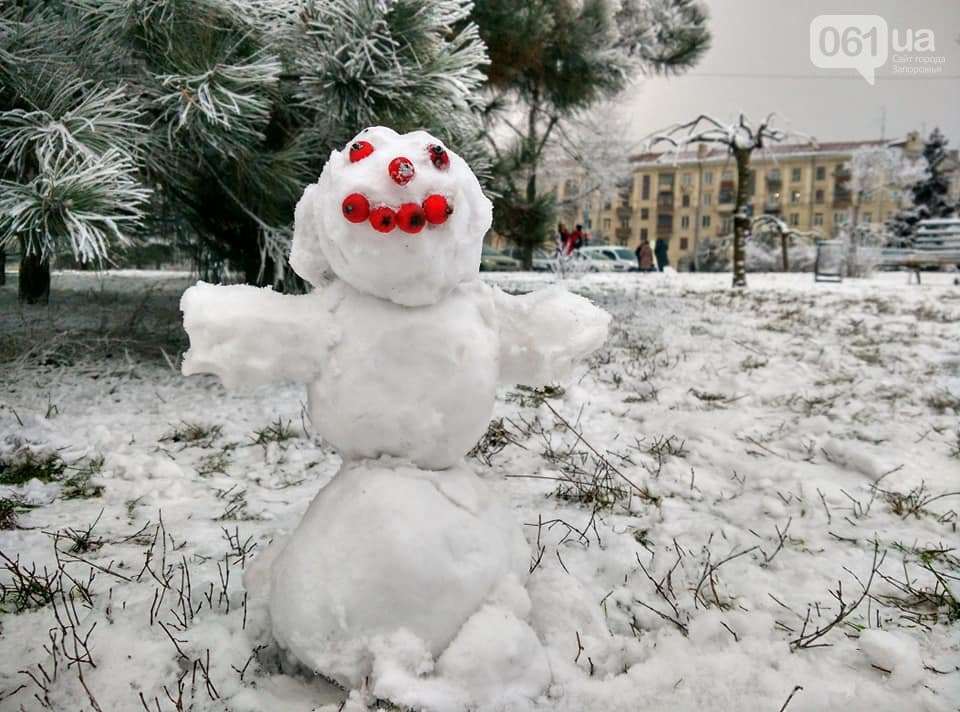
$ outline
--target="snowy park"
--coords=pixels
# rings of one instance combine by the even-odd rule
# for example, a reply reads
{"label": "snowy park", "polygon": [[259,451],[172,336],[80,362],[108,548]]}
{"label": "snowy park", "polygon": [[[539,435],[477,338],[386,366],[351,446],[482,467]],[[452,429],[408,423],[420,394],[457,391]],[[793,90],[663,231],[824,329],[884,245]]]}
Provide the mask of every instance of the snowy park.
{"label": "snowy park", "polygon": [[[552,681],[541,694],[523,697],[523,680],[466,679],[477,688],[492,685],[505,696],[487,709],[568,710],[757,709],[823,710],[951,710],[960,696],[956,536],[960,447],[957,350],[960,292],[949,274],[930,275],[917,287],[901,271],[837,284],[814,284],[811,275],[753,275],[750,291],[730,292],[729,274],[585,275],[563,283],[612,314],[610,338],[565,385],[498,390],[493,419],[464,462],[504,499],[530,547],[525,571],[530,623],[544,647]],[[32,315],[4,302],[4,401],[1,413],[5,515],[17,524],[0,535],[4,572],[2,709],[75,709],[89,697],[107,709],[280,710],[459,709],[461,690],[429,684],[434,662],[421,646],[399,639],[379,651],[374,685],[343,691],[287,657],[263,628],[263,614],[244,589],[244,573],[269,544],[294,529],[317,492],[338,470],[341,458],[313,432],[302,385],[287,384],[227,392],[214,376],[183,377],[177,363],[187,343],[179,326],[178,297],[193,280],[184,273],[58,273],[49,314]],[[465,655],[516,663],[491,624]],[[506,274],[486,278],[511,295],[548,287],[553,276]],[[356,522],[357,538],[386,523]]]}
{"label": "snowy park", "polygon": [[850,0],[838,16],[835,2],[759,3],[724,0],[19,0],[0,4],[0,712],[960,712],[960,92],[960,6],[953,0]]}

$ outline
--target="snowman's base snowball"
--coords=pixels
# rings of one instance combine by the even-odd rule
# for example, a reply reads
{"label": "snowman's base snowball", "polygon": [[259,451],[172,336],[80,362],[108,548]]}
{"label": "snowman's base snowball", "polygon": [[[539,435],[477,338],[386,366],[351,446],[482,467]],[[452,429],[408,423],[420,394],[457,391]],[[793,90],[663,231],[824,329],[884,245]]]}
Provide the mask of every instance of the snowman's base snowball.
{"label": "snowman's base snowball", "polygon": [[436,710],[482,703],[504,693],[534,697],[549,684],[549,672],[540,642],[522,619],[529,611],[529,600],[519,583],[526,574],[530,550],[516,521],[487,485],[464,467],[431,472],[392,460],[349,462],[315,498],[295,532],[256,559],[245,578],[252,599],[266,596],[273,637],[303,664],[348,688],[366,682],[373,690]]}

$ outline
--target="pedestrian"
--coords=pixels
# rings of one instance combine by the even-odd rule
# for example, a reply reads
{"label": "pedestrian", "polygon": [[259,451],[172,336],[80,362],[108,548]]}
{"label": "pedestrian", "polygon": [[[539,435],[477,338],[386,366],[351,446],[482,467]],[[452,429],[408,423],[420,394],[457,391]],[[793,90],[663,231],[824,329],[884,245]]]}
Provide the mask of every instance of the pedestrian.
{"label": "pedestrian", "polygon": [[654,267],[653,256],[653,252],[648,241],[643,240],[635,251],[636,256],[638,260],[639,271],[644,272],[652,271]]}
{"label": "pedestrian", "polygon": [[579,246],[577,243],[579,236],[578,231],[574,229],[574,231],[566,233],[564,245],[564,255],[568,256],[572,254],[575,249]]}
{"label": "pedestrian", "polygon": [[668,254],[668,242],[664,239],[657,239],[655,245],[654,249],[657,265],[657,269],[661,272],[669,265]]}

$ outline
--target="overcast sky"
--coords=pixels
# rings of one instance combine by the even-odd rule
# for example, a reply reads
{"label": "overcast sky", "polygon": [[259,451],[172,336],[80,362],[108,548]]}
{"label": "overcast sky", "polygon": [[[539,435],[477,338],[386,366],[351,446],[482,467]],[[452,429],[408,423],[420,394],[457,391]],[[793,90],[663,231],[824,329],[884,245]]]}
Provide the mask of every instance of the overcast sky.
{"label": "overcast sky", "polygon": [[[960,148],[960,0],[807,0],[705,0],[711,12],[712,47],[694,69],[681,77],[646,79],[630,90],[625,99],[635,140],[677,122],[688,120],[703,112],[727,121],[742,110],[752,117],[778,111],[792,128],[811,134],[821,141],[879,138],[884,108],[886,138],[898,137],[913,129],[929,131],[937,125],[946,133],[952,148]],[[945,57],[941,78],[933,79],[893,74],[892,58],[878,71],[875,86],[871,86],[853,69],[819,69],[812,64],[809,53],[809,28],[812,19],[821,14],[875,14],[885,18],[890,30],[899,29],[901,42],[906,30],[932,29],[935,35],[935,55]]]}

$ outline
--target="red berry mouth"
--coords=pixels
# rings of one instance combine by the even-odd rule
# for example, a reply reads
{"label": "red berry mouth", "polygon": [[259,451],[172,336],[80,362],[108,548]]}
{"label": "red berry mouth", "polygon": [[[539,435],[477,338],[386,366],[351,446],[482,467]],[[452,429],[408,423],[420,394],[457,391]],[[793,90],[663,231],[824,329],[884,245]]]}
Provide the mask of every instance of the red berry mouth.
{"label": "red berry mouth", "polygon": [[342,214],[347,221],[357,224],[369,220],[371,227],[378,232],[389,233],[396,227],[409,234],[419,233],[427,224],[434,225],[443,224],[453,212],[453,208],[445,196],[431,193],[421,204],[405,203],[396,208],[382,204],[372,209],[368,199],[362,193],[352,193],[342,201]]}

